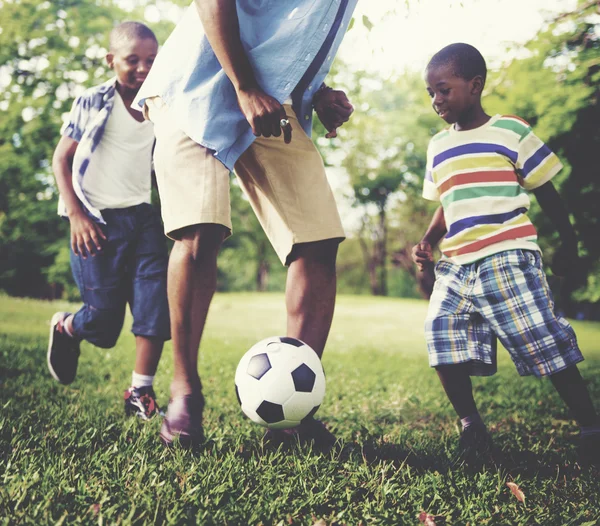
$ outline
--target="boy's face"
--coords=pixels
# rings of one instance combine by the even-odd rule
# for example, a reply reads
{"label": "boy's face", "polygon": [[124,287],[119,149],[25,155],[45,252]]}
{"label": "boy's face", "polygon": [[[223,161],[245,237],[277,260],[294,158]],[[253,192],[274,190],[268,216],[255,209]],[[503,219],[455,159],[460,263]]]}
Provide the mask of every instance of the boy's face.
{"label": "boy's face", "polygon": [[146,38],[144,39],[122,39],[116,48],[112,50],[107,54],[106,59],[109,67],[115,71],[118,83],[124,87],[137,92],[146,78],[157,54],[158,50],[158,44],[153,38]]}
{"label": "boy's face", "polygon": [[471,110],[479,99],[483,85],[481,77],[477,75],[474,79],[469,80],[456,76],[451,65],[427,68],[425,75],[426,87],[432,102],[432,106],[438,115],[449,124],[453,124],[463,119],[469,114]]}

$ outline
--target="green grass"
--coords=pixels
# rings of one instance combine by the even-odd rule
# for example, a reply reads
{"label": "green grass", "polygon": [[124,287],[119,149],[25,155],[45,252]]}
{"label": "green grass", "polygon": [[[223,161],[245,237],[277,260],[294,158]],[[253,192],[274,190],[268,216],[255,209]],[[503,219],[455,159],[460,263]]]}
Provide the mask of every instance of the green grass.
{"label": "green grass", "polygon": [[[480,409],[506,459],[500,466],[473,471],[463,467],[451,468],[448,460],[458,436],[457,421],[433,371],[428,368],[422,328],[426,302],[362,297],[340,297],[324,361],[328,381],[326,400],[318,413],[345,443],[343,449],[322,456],[306,447],[269,451],[261,443],[262,429],[243,417],[233,389],[234,370],[243,352],[259,339],[284,332],[285,314],[282,295],[228,294],[216,296],[210,313],[199,364],[207,399],[205,425],[210,445],[202,452],[163,449],[158,443],[159,420],[146,423],[124,418],[121,393],[128,384],[134,360],[134,337],[125,330],[114,350],[103,350],[84,344],[77,379],[71,387],[61,386],[51,379],[45,364],[48,324],[53,311],[77,308],[73,305],[0,297],[0,522],[5,524],[92,523],[104,524],[157,523],[250,525],[313,524],[322,518],[326,524],[417,524],[420,511],[436,516],[436,524],[597,524],[600,517],[598,476],[578,469],[575,448],[576,427],[548,381],[519,377],[504,351],[500,355],[498,375],[473,381]],[[600,323],[574,323],[586,360],[580,367],[596,402],[600,406]],[[161,403],[166,404],[172,368],[171,347],[167,344],[155,386]],[[518,502],[505,484],[515,481],[526,495],[525,503]]]}

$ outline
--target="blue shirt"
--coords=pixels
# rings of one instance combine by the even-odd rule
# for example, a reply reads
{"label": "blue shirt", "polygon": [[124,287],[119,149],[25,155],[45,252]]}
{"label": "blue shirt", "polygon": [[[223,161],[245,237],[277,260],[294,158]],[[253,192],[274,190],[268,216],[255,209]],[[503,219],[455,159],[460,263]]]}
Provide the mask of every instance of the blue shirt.
{"label": "blue shirt", "polygon": [[[74,101],[71,112],[62,129],[62,135],[69,137],[78,142],[78,144],[73,163],[73,175],[72,182],[75,193],[81,202],[85,211],[98,222],[105,223],[100,211],[93,207],[83,192],[82,183],[93,154],[101,140],[109,117],[113,108],[116,92],[116,79],[114,78],[104,83],[88,89]],[[59,197],[58,214],[67,217],[67,211],[63,200]]]}
{"label": "blue shirt", "polygon": [[[312,99],[314,93],[324,81],[347,28],[358,0],[236,0],[241,40],[254,72],[257,81],[264,91],[282,103],[293,96],[294,108],[305,132],[310,136],[312,124]],[[160,96],[168,106],[180,129],[194,141],[213,151],[216,157],[231,171],[239,156],[256,140],[250,126],[239,108],[234,88],[219,63],[205,35],[196,7],[192,4],[157,56],[149,75],[139,92],[136,101],[141,107],[145,98]]]}

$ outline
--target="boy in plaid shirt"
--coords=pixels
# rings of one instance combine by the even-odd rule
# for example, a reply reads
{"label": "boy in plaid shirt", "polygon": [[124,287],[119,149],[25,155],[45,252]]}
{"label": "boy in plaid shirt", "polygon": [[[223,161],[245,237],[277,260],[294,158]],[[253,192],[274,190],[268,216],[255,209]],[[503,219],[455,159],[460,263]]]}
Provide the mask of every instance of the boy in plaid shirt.
{"label": "boy in plaid shirt", "polygon": [[84,304],[76,313],[58,312],[52,317],[47,357],[48,367],[53,377],[65,385],[75,380],[81,339],[100,347],[109,349],[115,345],[123,325],[127,303],[133,315],[132,331],[136,338],[136,360],[131,385],[125,392],[125,413],[147,419],[159,413],[152,385],[164,343],[170,336],[166,283],[168,255],[159,213],[151,204],[151,169],[154,132],[152,124],[144,119],[141,112],[130,107],[150,69],[158,50],[157,38],[147,26],[136,22],[125,22],[114,28],[110,36],[110,50],[106,57],[109,67],[115,71],[115,78],[88,90],[76,99],[54,154],[53,167],[60,194],[59,214],[69,219],[71,230],[71,267]]}
{"label": "boy in plaid shirt", "polygon": [[496,336],[508,351],[520,375],[548,376],[580,426],[580,461],[585,464],[600,464],[600,421],[576,365],[583,360],[574,332],[568,322],[554,313],[554,302],[543,271],[536,230],[527,217],[530,202],[526,190],[532,191],[558,230],[562,244],[557,252],[552,271],[561,276],[577,262],[576,237],[563,204],[550,180],[562,167],[558,159],[523,120],[515,116],[487,115],[480,104],[487,71],[484,59],[474,47],[466,44],[451,44],[435,54],[426,68],[426,85],[435,111],[451,126],[433,137],[429,145],[423,197],[441,202],[423,239],[413,250],[413,259],[421,269],[433,261],[432,248],[443,238],[440,248],[444,256],[435,267],[436,278],[425,326],[430,365],[436,369],[446,393],[461,420],[463,429],[459,443],[459,459],[472,460],[491,450],[491,440],[474,402],[470,375],[492,375],[496,369]]}

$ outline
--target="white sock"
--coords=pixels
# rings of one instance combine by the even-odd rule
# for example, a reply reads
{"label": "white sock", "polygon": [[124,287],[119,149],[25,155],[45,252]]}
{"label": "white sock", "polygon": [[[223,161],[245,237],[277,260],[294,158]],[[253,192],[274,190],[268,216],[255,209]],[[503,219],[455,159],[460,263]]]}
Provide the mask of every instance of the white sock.
{"label": "white sock", "polygon": [[583,436],[587,436],[591,435],[600,434],[600,425],[597,425],[593,426],[580,426],[580,435]]}
{"label": "white sock", "polygon": [[461,419],[462,429],[464,430],[471,426],[472,425],[479,425],[485,427],[485,425],[482,420],[480,414],[477,412],[473,414]]}
{"label": "white sock", "polygon": [[140,388],[141,387],[150,387],[153,385],[154,375],[147,375],[139,374],[134,371],[132,373],[132,387]]}
{"label": "white sock", "polygon": [[62,326],[64,331],[69,337],[74,338],[74,337],[73,333],[69,330],[67,325],[66,320],[71,317],[72,319],[72,315],[70,314],[64,318],[62,322]]}

